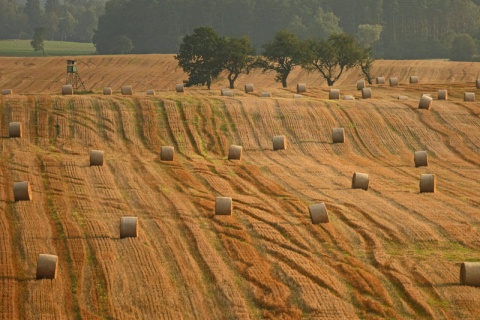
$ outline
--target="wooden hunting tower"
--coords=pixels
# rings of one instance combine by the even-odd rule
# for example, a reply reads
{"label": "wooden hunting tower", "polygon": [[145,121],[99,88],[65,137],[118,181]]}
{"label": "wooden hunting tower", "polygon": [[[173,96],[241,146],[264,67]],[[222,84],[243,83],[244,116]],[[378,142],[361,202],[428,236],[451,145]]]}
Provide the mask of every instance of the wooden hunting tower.
{"label": "wooden hunting tower", "polygon": [[67,60],[67,73],[66,84],[71,84],[73,88],[73,89],[77,89],[82,88],[86,91],[87,90],[82,80],[78,71],[76,60]]}

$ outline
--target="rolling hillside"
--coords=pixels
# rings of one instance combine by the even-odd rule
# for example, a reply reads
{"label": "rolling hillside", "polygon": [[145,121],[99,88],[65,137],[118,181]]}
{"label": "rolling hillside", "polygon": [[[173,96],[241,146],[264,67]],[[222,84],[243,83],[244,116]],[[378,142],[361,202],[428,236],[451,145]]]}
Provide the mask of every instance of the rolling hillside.
{"label": "rolling hillside", "polygon": [[[328,88],[318,75],[297,70],[289,79],[292,88],[282,90],[271,75],[258,72],[239,78],[238,87],[250,82],[255,84],[255,93],[248,95],[237,89],[235,97],[222,97],[218,94],[226,79],[218,80],[211,91],[195,87],[182,94],[174,93],[174,85],[186,78],[170,55],[90,57],[79,59],[79,69],[86,84],[98,94],[66,96],[59,95],[65,76],[65,58],[0,58],[0,87],[14,89],[14,96],[0,96],[2,151],[0,161],[0,319],[327,319],[475,319],[480,317],[480,288],[459,285],[460,263],[480,260],[480,104],[463,102],[463,91],[475,91],[478,64],[438,61],[377,61],[374,74],[399,77],[400,87],[372,85],[373,99],[363,100],[356,89],[358,70],[350,71],[336,87],[357,97],[356,101],[326,100]],[[41,252],[60,257],[56,280],[35,280],[37,257]],[[139,237],[119,239],[119,223],[122,216],[136,216],[139,220]],[[330,220],[329,224],[312,225],[307,207],[320,201],[326,204]],[[30,181],[34,200],[27,202],[14,202],[12,185],[16,181]],[[419,180],[422,173],[435,173],[438,187],[436,193],[419,193]],[[233,215],[215,216],[215,196],[233,197]],[[368,191],[350,188],[353,172],[369,173],[370,183]],[[105,166],[89,167],[89,152],[93,149],[105,150]],[[23,138],[8,138],[8,124],[13,121],[24,123]],[[414,168],[413,152],[428,150],[429,166]],[[174,162],[159,161],[160,146],[175,146]],[[288,144],[287,150],[272,151],[272,136],[285,134]],[[242,161],[227,161],[229,145],[243,145]],[[418,110],[420,94],[430,93],[434,98],[432,110]],[[344,127],[346,142],[332,145],[332,128]],[[307,93],[300,99],[292,99],[296,82],[307,82]],[[135,96],[120,96],[118,90],[121,85],[133,85]],[[449,101],[436,100],[437,89],[449,89]],[[409,75],[420,76],[420,85],[408,85]],[[116,91],[112,97],[99,94],[108,85]],[[272,91],[273,98],[259,98],[260,91]],[[145,89],[156,89],[156,96],[145,96]],[[396,100],[399,94],[408,96],[409,100]]]}

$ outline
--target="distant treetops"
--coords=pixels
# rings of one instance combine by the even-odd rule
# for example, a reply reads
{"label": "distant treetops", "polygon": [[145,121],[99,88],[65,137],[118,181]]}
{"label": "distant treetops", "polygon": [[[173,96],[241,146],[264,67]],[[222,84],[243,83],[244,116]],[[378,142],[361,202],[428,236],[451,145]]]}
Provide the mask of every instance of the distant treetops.
{"label": "distant treetops", "polygon": [[178,53],[175,57],[179,65],[189,76],[186,86],[199,85],[205,85],[210,89],[212,81],[216,79],[223,71],[227,72],[230,88],[234,88],[236,80],[241,73],[248,74],[252,68],[260,68],[264,71],[273,70],[276,74],[275,80],[282,83],[282,87],[287,87],[287,79],[289,74],[297,65],[310,71],[318,71],[326,80],[330,87],[340,78],[344,71],[357,66],[361,68],[366,80],[371,84],[371,68],[374,60],[371,56],[371,48],[359,43],[356,38],[345,33],[338,33],[332,34],[326,39],[310,39],[303,41],[287,30],[281,30],[276,33],[273,40],[264,45],[262,55],[256,57],[252,41],[246,36],[240,38],[220,37],[211,27],[200,27],[195,29],[191,35],[185,35],[182,39]]}

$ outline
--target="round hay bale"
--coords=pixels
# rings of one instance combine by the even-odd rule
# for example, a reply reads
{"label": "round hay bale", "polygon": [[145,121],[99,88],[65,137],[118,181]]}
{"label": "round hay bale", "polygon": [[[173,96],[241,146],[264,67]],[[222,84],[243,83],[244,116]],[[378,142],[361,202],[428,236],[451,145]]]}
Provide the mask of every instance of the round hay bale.
{"label": "round hay bale", "polygon": [[410,76],[410,81],[409,79],[410,84],[417,84],[419,83],[419,79],[418,76]]}
{"label": "round hay bale", "polygon": [[297,86],[297,93],[302,93],[306,92],[306,84],[304,83],[298,83]]}
{"label": "round hay bale", "polygon": [[262,92],[261,95],[261,97],[271,97],[272,96],[270,92]]}
{"label": "round hay bale", "polygon": [[154,97],[155,93],[155,90],[151,89],[150,89],[146,91],[146,95],[153,95]]}
{"label": "round hay bale", "polygon": [[22,128],[22,124],[19,122],[10,122],[9,125],[9,137],[12,138],[22,137],[23,132]]}
{"label": "round hay bale", "polygon": [[448,100],[448,91],[446,90],[438,90],[438,100]]}
{"label": "round hay bale", "polygon": [[355,189],[359,189],[368,190],[369,181],[369,177],[368,174],[355,172],[352,179],[352,188]]}
{"label": "round hay bale", "polygon": [[132,86],[122,86],[121,89],[121,94],[124,95],[133,95],[133,91]]}
{"label": "round hay bale", "polygon": [[137,237],[138,227],[138,221],[137,217],[133,217],[129,216],[131,217],[121,217],[120,224],[120,238],[135,237]]}
{"label": "round hay bale", "polygon": [[32,192],[30,183],[27,181],[24,181],[20,182],[14,182],[13,188],[14,196],[14,201],[31,201],[32,199]]}
{"label": "round hay bale", "polygon": [[427,151],[423,150],[421,151],[415,151],[414,154],[414,159],[415,167],[428,166],[428,155]]}
{"label": "round hay bale", "polygon": [[344,95],[343,98],[345,100],[355,100],[355,97],[351,95]]}
{"label": "round hay bale", "polygon": [[361,90],[365,88],[366,87],[366,83],[365,80],[358,80],[356,84],[357,88],[357,90]]}
{"label": "round hay bale", "polygon": [[464,262],[461,264],[460,271],[460,284],[462,285],[475,286],[480,286],[480,262]]}
{"label": "round hay bale", "polygon": [[105,87],[103,90],[103,95],[112,95],[112,88],[110,87]]}
{"label": "round hay bale", "polygon": [[371,94],[371,89],[369,88],[363,88],[362,91],[362,97],[363,99],[367,99],[371,98],[372,92]]}
{"label": "round hay bale", "polygon": [[475,102],[475,93],[471,92],[465,92],[464,95],[464,101],[467,102]]}
{"label": "round hay bale", "polygon": [[480,89],[480,79],[476,79],[476,89]]}
{"label": "round hay bale", "polygon": [[162,146],[161,148],[160,157],[161,161],[173,161],[174,159],[174,147],[172,146]]}
{"label": "round hay bale", "polygon": [[392,77],[394,78],[389,78],[389,82],[390,86],[397,86],[399,85],[398,78],[396,77]]}
{"label": "round hay bale", "polygon": [[74,94],[72,85],[70,84],[66,85],[63,85],[62,88],[62,95],[72,95]]}
{"label": "round hay bale", "polygon": [[286,137],[283,135],[278,135],[273,137],[273,150],[283,150],[287,149],[287,144]]}
{"label": "round hay bale", "polygon": [[336,100],[340,99],[340,90],[338,89],[330,89],[329,94],[329,99],[332,100]]}
{"label": "round hay bale", "polygon": [[436,179],[434,174],[421,174],[420,179],[420,193],[434,193],[436,190]]}
{"label": "round hay bale", "polygon": [[215,215],[231,215],[232,213],[232,198],[230,197],[216,197],[215,206]]}
{"label": "round hay bale", "polygon": [[301,98],[304,96],[300,94],[295,94],[294,93],[293,98],[298,98],[296,99]]}
{"label": "round hay bale", "polygon": [[254,85],[252,84],[245,84],[245,93],[250,93],[254,92]]}
{"label": "round hay bale", "polygon": [[11,95],[13,94],[13,90],[11,89],[2,89],[2,95]]}
{"label": "round hay bale", "polygon": [[184,85],[182,84],[176,84],[176,92],[179,93],[183,93],[184,91]]}
{"label": "round hay bale", "polygon": [[332,139],[333,143],[344,143],[345,139],[345,137],[344,128],[333,128],[332,133]]}
{"label": "round hay bale", "polygon": [[423,109],[430,110],[430,109],[432,105],[433,100],[430,96],[426,95],[423,95],[420,100],[418,108],[421,109]]}
{"label": "round hay bale", "polygon": [[320,203],[313,205],[309,206],[309,211],[312,223],[313,224],[328,223],[329,221],[328,213],[326,207],[324,203]]}
{"label": "round hay bale", "polygon": [[103,166],[104,160],[104,151],[100,150],[91,150],[90,153],[90,166]]}
{"label": "round hay bale", "polygon": [[230,145],[229,149],[228,160],[241,160],[242,155],[243,147],[238,145]]}
{"label": "round hay bale", "polygon": [[398,98],[398,100],[408,100],[408,97],[403,95],[399,95]]}
{"label": "round hay bale", "polygon": [[233,91],[232,91],[228,89],[221,89],[221,96],[226,96],[230,97],[234,96]]}
{"label": "round hay bale", "polygon": [[376,80],[376,84],[385,84],[385,77],[377,77]]}
{"label": "round hay bale", "polygon": [[37,261],[36,278],[37,279],[55,279],[56,277],[57,270],[58,264],[58,256],[49,254],[39,254]]}

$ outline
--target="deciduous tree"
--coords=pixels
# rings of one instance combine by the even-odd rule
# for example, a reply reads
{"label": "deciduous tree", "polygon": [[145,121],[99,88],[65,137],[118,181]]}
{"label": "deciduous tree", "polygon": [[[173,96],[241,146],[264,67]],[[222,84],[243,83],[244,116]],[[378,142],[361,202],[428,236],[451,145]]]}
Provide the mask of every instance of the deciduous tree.
{"label": "deciduous tree", "polygon": [[45,28],[41,27],[37,28],[36,28],[33,36],[33,40],[30,43],[34,51],[42,51],[43,55],[45,55],[44,46],[45,33]]}
{"label": "deciduous tree", "polygon": [[245,36],[240,38],[224,38],[221,42],[222,51],[223,68],[228,72],[229,87],[233,89],[236,80],[241,73],[249,73],[250,70],[255,59],[253,56],[255,53],[252,42],[248,37]]}

